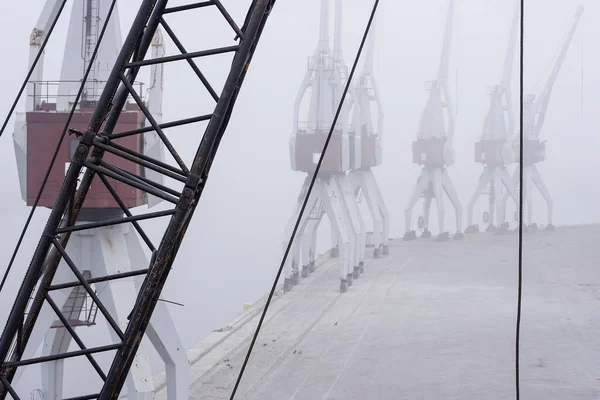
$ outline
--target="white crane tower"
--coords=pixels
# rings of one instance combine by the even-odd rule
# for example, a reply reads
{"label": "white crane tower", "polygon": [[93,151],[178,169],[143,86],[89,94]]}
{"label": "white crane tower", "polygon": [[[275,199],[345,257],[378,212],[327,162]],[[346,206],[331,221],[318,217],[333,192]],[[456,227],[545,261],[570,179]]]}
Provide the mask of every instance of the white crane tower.
{"label": "white crane tower", "polygon": [[[479,231],[479,226],[473,223],[473,211],[477,201],[489,185],[489,207],[483,218],[484,223],[489,223],[486,231],[496,231],[496,229],[505,229],[503,203],[503,186],[507,195],[511,196],[515,204],[519,203],[517,188],[508,171],[507,166],[515,161],[515,155],[512,147],[515,127],[515,114],[512,100],[511,83],[513,72],[518,32],[518,23],[520,15],[520,2],[516,3],[515,10],[500,84],[491,88],[491,100],[489,109],[484,121],[483,127],[479,141],[475,143],[475,161],[484,165],[484,168],[475,191],[468,206],[468,224],[465,233],[475,233]],[[494,226],[494,213],[498,223]]]}
{"label": "white crane tower", "polygon": [[[361,230],[362,222],[351,180],[347,172],[352,168],[347,104],[345,105],[335,127],[298,231],[297,238],[293,244],[291,254],[284,267],[284,290],[288,290],[299,281],[301,264],[303,277],[308,275],[314,268],[317,229],[324,214],[328,216],[332,230],[333,247],[332,252],[335,257],[339,250],[340,291],[344,292],[350,286],[364,258],[364,230]],[[311,180],[333,121],[342,93],[347,69],[341,57],[341,0],[336,0],[336,18],[334,52],[329,47],[329,0],[321,0],[320,36],[318,45],[308,63],[308,68],[294,105],[293,129],[290,144],[291,165],[293,170],[305,172],[307,176],[297,201],[296,208],[286,228],[285,249],[299,214]],[[308,115],[306,121],[299,121],[304,98],[308,96]]]}
{"label": "white crane tower", "polygon": [[432,199],[435,198],[438,212],[439,230],[438,241],[445,241],[449,239],[449,233],[444,230],[444,193],[448,196],[454,207],[456,214],[456,223],[457,231],[453,238],[458,239],[463,238],[462,229],[462,207],[447,170],[455,161],[455,155],[453,147],[453,141],[455,121],[450,93],[448,85],[448,74],[453,22],[454,0],[450,0],[449,5],[441,59],[438,76],[431,84],[429,97],[421,117],[416,140],[413,144],[413,162],[422,166],[421,172],[407,206],[405,213],[406,232],[403,240],[416,240],[416,231],[411,229],[412,212],[419,199],[424,196],[424,208],[423,233],[421,237],[426,238],[431,236],[429,229],[429,216]]}
{"label": "white crane tower", "polygon": [[[41,345],[42,356],[49,356],[51,360],[42,364],[42,388],[33,391],[32,396],[43,396],[44,400],[64,399],[64,385],[72,383],[64,380],[64,359],[51,359],[53,355],[67,352],[73,341],[83,345],[76,332],[82,327],[95,325],[98,312],[107,322],[109,333],[117,342],[128,324],[127,311],[133,308],[143,278],[132,272],[148,268],[149,263],[135,230],[124,224],[93,228],[93,223],[121,217],[125,211],[112,198],[108,188],[98,181],[91,189],[81,212],[81,226],[70,234],[69,257],[64,256],[54,277],[52,295],[54,305],[66,317],[60,320],[49,303],[42,308],[24,353],[23,358],[31,358]],[[39,60],[28,88],[25,112],[17,113],[14,140],[23,199],[30,205],[39,189],[52,152],[48,150],[56,146],[61,130],[67,121],[86,70],[91,65],[89,77],[69,126],[85,129],[122,46],[118,13],[116,6],[109,21],[96,58],[91,59],[112,2],[107,0],[75,0],[72,9],[59,81],[44,81],[43,56]],[[173,400],[188,400],[189,362],[183,345],[165,303],[159,301],[146,332],[149,340],[165,363],[168,399]],[[129,100],[116,125],[117,130],[126,128],[136,130],[149,125],[149,117],[160,123],[162,114],[163,63],[150,66],[150,83],[145,104],[151,114],[145,115]],[[126,381],[127,399],[151,399],[154,387],[148,357],[147,342],[143,342]],[[78,140],[69,136],[63,145],[39,205],[51,208]],[[31,66],[61,5],[61,0],[47,0],[31,36],[29,65]],[[155,205],[161,200],[152,196],[147,198],[112,179],[106,179],[127,206]],[[154,132],[146,132],[142,141],[136,136],[121,139],[146,154],[161,159],[162,145]],[[152,45],[152,58],[162,57],[165,51],[161,34],[157,30]],[[141,175],[157,184],[157,174],[147,170]],[[122,278],[111,282],[97,278],[107,276]],[[16,372],[15,383],[25,369],[21,368]],[[90,354],[90,363],[100,370]],[[134,167],[123,165],[123,173]],[[84,286],[77,279],[87,282]],[[76,265],[85,266],[79,270]]]}
{"label": "white crane tower", "polygon": [[353,164],[355,168],[350,172],[359,201],[361,196],[366,200],[373,226],[372,231],[372,242],[374,249],[374,259],[389,253],[389,215],[378,184],[371,168],[382,164],[383,111],[379,95],[379,89],[374,75],[373,66],[374,44],[374,27],[375,19],[374,19],[367,39],[366,48],[366,57],[363,69],[354,88],[351,106],[351,142],[354,137],[355,145],[350,148],[354,150]]}
{"label": "white crane tower", "polygon": [[[519,141],[515,141],[516,155],[517,161],[523,162],[523,180],[524,196],[526,207],[526,223],[524,230],[537,230],[537,224],[533,224],[533,209],[532,186],[536,187],[546,202],[547,208],[547,223],[546,230],[553,230],[553,201],[536,165],[546,159],[546,141],[541,142],[539,136],[542,130],[552,91],[572,40],[584,10],[583,6],[579,5],[571,23],[547,81],[539,95],[531,94],[526,95],[523,102],[523,160],[519,160]],[[518,167],[513,174],[513,181],[518,184],[520,176],[520,171]],[[509,194],[505,194],[502,208],[505,209]]]}

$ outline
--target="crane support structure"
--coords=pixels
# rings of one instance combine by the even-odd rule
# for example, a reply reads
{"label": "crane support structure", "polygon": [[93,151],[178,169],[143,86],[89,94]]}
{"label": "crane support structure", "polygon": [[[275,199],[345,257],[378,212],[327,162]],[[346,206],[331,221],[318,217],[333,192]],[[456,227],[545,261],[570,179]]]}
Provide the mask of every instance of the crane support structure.
{"label": "crane support structure", "polygon": [[[338,258],[341,292],[345,292],[364,267],[365,230],[349,172],[353,166],[353,147],[350,143],[348,112],[349,104],[344,102],[339,121],[335,127],[308,203],[289,257],[284,266],[284,291],[289,291],[295,285],[314,270],[315,264],[317,231],[324,216],[328,216],[332,229],[332,245],[331,255]],[[342,58],[341,43],[342,1],[336,0],[335,5],[335,32],[332,52],[329,39],[329,0],[321,0],[320,28],[319,42],[308,64],[308,68],[295,101],[293,127],[290,143],[290,156],[292,169],[307,174],[296,203],[295,209],[287,224],[283,244],[284,252],[300,212],[313,174],[334,118],[336,105],[341,100],[343,88],[348,79],[347,68]],[[308,115],[301,121],[301,105],[304,98],[309,98]]]}
{"label": "crane support structure", "polygon": [[[15,399],[21,398],[11,383],[18,369],[28,365],[80,356],[87,358],[103,381],[101,387],[75,397],[81,399],[117,399],[121,391],[189,224],[207,180],[212,163],[233,110],[236,99],[262,32],[275,0],[252,0],[243,25],[239,27],[219,0],[202,1],[183,6],[167,7],[168,0],[143,0],[98,101],[87,129],[81,135],[58,196],[12,308],[0,340],[0,400],[10,395]],[[68,243],[72,232],[131,223],[143,238],[148,238],[137,221],[169,216],[169,223],[157,248],[147,239],[152,255],[150,263],[125,274],[116,273],[88,281],[69,255]],[[186,60],[215,100],[214,108],[208,114],[159,124],[132,85],[141,67]],[[53,291],[81,285],[93,299],[119,338],[118,342],[88,348],[77,335],[52,298]],[[236,43],[229,46],[188,52],[167,24],[168,14],[215,7],[235,32]],[[50,306],[81,349],[35,358],[22,357],[43,306]],[[112,318],[89,284],[112,281],[133,276],[145,276],[124,331]],[[95,185],[105,184],[126,216],[98,222],[76,223],[93,180]],[[201,121],[209,121],[192,164],[187,166],[162,130]],[[108,182],[108,177],[172,203],[173,208],[134,216]],[[153,131],[158,135],[177,163],[177,167],[117,144],[112,140]],[[194,58],[215,56],[233,52],[233,60],[226,80],[218,96],[195,62]],[[102,159],[107,152],[120,158],[152,170],[179,182],[180,188],[176,190],[126,171]],[[133,97],[150,123],[149,127],[123,132],[113,132],[129,96]],[[161,24],[182,54],[145,59],[157,29]],[[63,259],[74,274],[73,283],[53,285],[53,279]],[[93,355],[104,352],[115,352],[109,372],[102,371]],[[78,186],[78,178],[84,166],[85,172]]]}
{"label": "crane support structure", "polygon": [[449,232],[444,230],[444,193],[448,196],[455,209],[456,221],[456,232],[453,239],[462,239],[462,206],[448,172],[446,168],[455,163],[455,153],[453,147],[455,120],[448,84],[448,73],[452,40],[454,9],[454,0],[449,0],[448,10],[440,64],[437,78],[431,84],[429,97],[421,117],[416,140],[413,144],[413,162],[421,166],[421,172],[405,209],[405,225],[406,231],[403,240],[416,240],[416,231],[412,229],[412,211],[420,198],[424,198],[424,213],[422,226],[423,230],[422,238],[432,237],[429,228],[429,218],[431,202],[435,198],[438,212],[439,232],[437,241],[445,241],[450,239]]}
{"label": "crane support structure", "polygon": [[[479,226],[473,223],[473,214],[475,205],[489,184],[489,207],[483,216],[483,222],[488,224],[487,231],[501,231],[507,228],[504,223],[505,213],[502,193],[504,188],[507,195],[511,196],[515,204],[519,204],[517,188],[508,171],[507,166],[514,162],[514,153],[512,148],[515,126],[515,114],[512,100],[511,85],[520,16],[520,2],[516,2],[502,74],[501,83],[491,88],[491,96],[490,107],[485,118],[479,141],[475,143],[475,161],[485,165],[474,193],[468,205],[468,224],[465,233],[474,233],[479,232]],[[498,223],[494,226],[494,215],[495,215]]]}
{"label": "crane support structure", "polygon": [[[532,187],[536,187],[546,202],[547,210],[547,221],[546,230],[554,230],[553,219],[553,202],[549,192],[536,165],[546,159],[546,141],[540,141],[539,136],[543,127],[553,88],[565,59],[577,27],[584,11],[584,7],[579,5],[572,20],[546,83],[537,97],[533,94],[527,94],[523,100],[523,159],[519,160],[520,152],[516,152],[518,161],[523,163],[523,179],[522,186],[524,191],[525,209],[526,214],[523,219],[526,230],[533,231],[537,229],[537,224],[533,224],[533,198]],[[513,181],[518,185],[520,177],[520,171],[518,167],[513,174]],[[504,194],[502,210],[506,208],[509,193]],[[518,140],[513,147],[520,149]]]}

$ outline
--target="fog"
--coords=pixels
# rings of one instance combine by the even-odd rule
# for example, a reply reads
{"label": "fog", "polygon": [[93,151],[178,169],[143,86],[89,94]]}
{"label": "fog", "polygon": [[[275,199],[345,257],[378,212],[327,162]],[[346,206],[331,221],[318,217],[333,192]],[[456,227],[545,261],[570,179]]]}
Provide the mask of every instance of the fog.
{"label": "fog", "polygon": [[[227,324],[241,310],[244,303],[252,303],[269,291],[282,256],[284,231],[306,174],[290,170],[289,145],[294,100],[306,70],[307,60],[318,40],[319,0],[278,1],[267,23],[215,161],[207,185],[161,297],[184,305],[168,305],[185,345],[191,347],[208,333]],[[579,3],[586,8],[555,84],[540,139],[547,140],[547,160],[538,166],[554,201],[554,224],[558,226],[600,223],[600,209],[597,205],[600,138],[597,131],[600,121],[600,59],[593,48],[600,34],[600,3],[593,0],[526,0],[524,47],[524,91],[539,93]],[[392,239],[404,236],[404,210],[421,168],[412,162],[412,145],[427,97],[426,82],[437,78],[447,7],[447,0],[416,1],[381,1],[376,24],[375,68],[384,111],[383,164],[373,169],[390,213]],[[455,143],[456,163],[448,169],[463,206],[463,228],[466,224],[466,208],[482,170],[473,160],[473,143],[478,140],[489,105],[488,87],[499,84],[514,6],[513,0],[458,0],[456,4],[449,84],[456,110]],[[0,49],[3,55],[0,78],[0,118],[6,115],[27,71],[29,37],[44,0],[0,1]],[[12,139],[13,119],[0,139],[1,205],[0,273],[5,270],[29,210],[21,199]],[[210,99],[185,62],[177,62],[165,67],[163,122],[205,113]],[[201,24],[187,14],[168,20],[191,52],[219,45],[220,37],[230,38],[223,20],[203,19]],[[0,320],[4,322],[49,213],[45,208],[37,210],[5,289],[0,294]],[[343,52],[347,65],[353,62],[370,11],[371,1],[344,0]],[[70,9],[68,5],[46,50],[45,79],[58,79]],[[187,163],[193,158],[205,124],[170,130],[168,135]],[[197,62],[209,78],[223,81],[230,62],[228,56],[219,61]],[[125,37],[140,1],[118,1],[121,32]],[[222,0],[239,24],[243,21],[248,1]],[[142,224],[156,244],[162,237],[165,221]],[[546,220],[544,201],[534,192],[534,221],[544,224]],[[517,55],[512,80],[513,101],[518,112],[519,72]],[[323,253],[331,246],[327,223],[320,231],[319,248]],[[450,202],[446,199],[446,230],[455,231],[454,215]],[[474,219],[480,224],[487,199],[479,200]],[[431,231],[437,233],[437,219],[432,205]],[[167,54],[176,54],[175,45],[166,39]],[[413,225],[421,211],[420,202],[413,213]],[[516,257],[517,243],[515,235],[513,251]]]}

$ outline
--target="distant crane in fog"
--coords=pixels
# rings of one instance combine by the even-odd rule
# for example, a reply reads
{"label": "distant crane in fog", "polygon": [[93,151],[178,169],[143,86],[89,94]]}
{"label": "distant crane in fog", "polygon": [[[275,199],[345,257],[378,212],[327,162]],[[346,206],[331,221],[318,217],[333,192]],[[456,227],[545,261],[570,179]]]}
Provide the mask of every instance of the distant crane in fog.
{"label": "distant crane in fog", "polygon": [[[523,162],[523,183],[527,222],[525,228],[530,231],[537,229],[537,224],[533,224],[533,209],[532,188],[533,184],[539,191],[547,204],[547,223],[546,230],[553,230],[554,226],[552,222],[553,202],[536,164],[546,159],[546,141],[540,141],[539,136],[542,130],[553,87],[556,81],[578,24],[584,11],[584,7],[580,4],[577,9],[547,81],[539,95],[531,94],[526,95],[524,99],[523,112],[523,160],[519,160],[520,154],[517,150],[517,161]],[[518,185],[520,177],[520,171],[518,167],[513,174],[513,181]],[[502,208],[505,209],[509,193],[504,195]],[[514,147],[518,150],[520,145],[517,139]]]}
{"label": "distant crane in fog", "polygon": [[[468,224],[465,233],[474,233],[479,231],[479,226],[473,223],[473,213],[475,204],[489,184],[489,209],[484,213],[483,222],[489,224],[487,230],[506,229],[504,222],[505,214],[502,189],[504,186],[506,193],[514,199],[515,205],[519,203],[517,188],[508,171],[507,166],[515,161],[515,156],[512,145],[515,128],[515,114],[512,99],[511,85],[518,31],[520,12],[520,1],[516,2],[514,16],[500,84],[491,88],[491,98],[490,107],[484,121],[483,128],[479,141],[475,143],[475,161],[484,165],[484,168],[475,191],[468,205]],[[494,211],[496,211],[497,224],[494,226]]]}
{"label": "distant crane in fog", "polygon": [[432,236],[429,230],[429,218],[431,202],[435,197],[438,212],[439,230],[438,241],[445,241],[449,239],[449,233],[444,230],[444,219],[445,215],[443,201],[444,193],[448,196],[455,209],[457,231],[453,238],[458,239],[463,238],[462,229],[462,206],[447,170],[455,161],[455,154],[453,146],[455,119],[453,114],[451,98],[448,85],[448,74],[454,10],[454,0],[450,0],[449,4],[442,52],[442,56],[437,79],[431,83],[429,98],[422,113],[416,140],[413,144],[413,162],[422,166],[421,172],[405,211],[406,232],[403,240],[416,240],[416,232],[412,228],[412,210],[420,198],[424,197],[424,215],[422,223],[422,238],[428,238]]}
{"label": "distant crane in fog", "polygon": [[[347,172],[353,168],[348,127],[348,105],[345,104],[333,132],[298,231],[298,238],[292,246],[291,254],[284,266],[284,291],[290,290],[292,286],[298,283],[300,276],[300,267],[303,263],[302,276],[307,276],[314,268],[317,229],[324,215],[328,216],[332,229],[333,248],[332,255],[339,257],[340,291],[345,292],[360,269],[361,256],[364,257],[364,230],[351,181]],[[291,169],[308,173],[298,197],[295,210],[288,223],[283,244],[285,248],[298,218],[314,172],[333,121],[337,106],[341,98],[347,69],[341,57],[340,39],[341,19],[341,0],[336,0],[336,19],[334,48],[333,55],[329,45],[329,0],[321,0],[320,40],[316,49],[309,61],[309,65],[294,105],[293,133],[290,142]],[[307,120],[303,122],[299,120],[303,98],[310,91]],[[300,259],[304,252],[304,260]]]}

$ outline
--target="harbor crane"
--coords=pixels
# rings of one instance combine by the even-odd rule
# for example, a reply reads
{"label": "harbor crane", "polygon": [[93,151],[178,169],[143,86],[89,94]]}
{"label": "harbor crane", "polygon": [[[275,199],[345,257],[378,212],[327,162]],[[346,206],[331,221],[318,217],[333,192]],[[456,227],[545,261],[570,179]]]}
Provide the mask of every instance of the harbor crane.
{"label": "harbor crane", "polygon": [[[508,165],[515,161],[515,155],[512,147],[516,123],[514,108],[512,99],[511,82],[513,73],[520,16],[520,2],[516,3],[500,84],[491,88],[490,95],[491,99],[489,109],[485,118],[479,141],[475,143],[475,162],[483,164],[484,168],[474,193],[468,205],[468,225],[464,233],[474,233],[479,232],[479,226],[473,223],[473,213],[476,202],[484,193],[485,189],[489,187],[489,207],[483,216],[483,222],[488,224],[487,231],[494,231],[507,228],[504,222],[505,211],[503,209],[503,188],[516,204],[519,203],[517,186],[508,171]],[[494,214],[498,222],[494,226]]]}
{"label": "harbor crane", "polygon": [[[348,106],[344,105],[328,146],[298,231],[298,238],[293,244],[290,257],[284,266],[284,291],[290,290],[300,279],[300,266],[303,262],[302,276],[307,276],[314,268],[314,263],[317,229],[324,215],[328,217],[332,228],[333,250],[338,259],[341,292],[345,292],[360,269],[361,246],[364,250],[364,234],[361,230],[362,221],[348,172],[353,167],[348,118]],[[337,105],[340,101],[347,69],[341,57],[341,0],[336,0],[336,17],[334,49],[332,53],[329,42],[329,0],[321,0],[320,36],[318,44],[308,64],[308,68],[294,104],[294,117],[290,142],[291,169],[307,174],[298,198],[295,210],[288,223],[283,244],[285,248],[298,217],[335,114]],[[308,96],[308,114],[305,121],[299,120],[304,98]],[[305,257],[301,260],[302,252]]]}
{"label": "harbor crane", "polygon": [[[579,5],[572,20],[546,83],[538,95],[531,93],[524,96],[523,103],[523,160],[520,160],[519,143],[515,142],[517,161],[523,163],[523,179],[524,197],[526,208],[525,230],[534,231],[538,228],[533,222],[533,198],[532,187],[536,187],[546,202],[547,210],[547,221],[546,230],[554,230],[553,219],[553,202],[549,192],[538,169],[537,164],[546,160],[546,141],[540,141],[540,134],[543,127],[553,88],[580,20],[584,11],[584,7]],[[518,185],[520,177],[520,171],[518,167],[513,174],[513,181]],[[502,208],[506,209],[509,193],[504,195]]]}
{"label": "harbor crane", "polygon": [[[77,95],[82,93],[80,110],[90,109],[90,113],[75,112],[71,125],[66,125],[62,115],[55,117],[78,138],[68,143],[69,165],[59,164],[56,170],[61,172],[62,186],[47,186],[39,205],[47,206],[49,200],[52,210],[11,309],[0,339],[0,399],[25,397],[17,392],[16,379],[23,367],[80,357],[86,359],[98,376],[98,385],[85,385],[85,393],[76,393],[71,399],[115,400],[120,396],[126,381],[133,378],[139,384],[148,385],[140,371],[143,335],[153,336],[159,311],[160,295],[207,181],[212,163],[230,118],[245,76],[275,0],[251,0],[244,23],[240,27],[219,0],[204,1],[169,7],[168,0],[142,0],[122,46],[106,59],[109,67],[89,74],[93,79],[78,87],[76,82],[56,103],[40,101],[34,96],[26,105],[35,111],[61,111],[61,101],[67,103],[66,109],[75,111]],[[154,116],[161,106],[160,92],[145,101],[136,79],[142,68],[160,78],[165,62],[187,62],[214,101],[207,113],[175,121],[164,122]],[[188,51],[168,23],[169,15],[204,12],[208,9],[215,10],[231,28],[231,45]],[[81,33],[81,10],[85,10],[85,41],[74,47],[66,45],[66,55],[75,50],[88,64],[63,65],[63,70],[75,71],[69,77],[80,78],[83,68],[88,72],[102,52],[96,50],[103,34],[108,38],[116,32],[108,24],[105,32],[96,15],[108,15],[115,2],[107,9],[99,8],[99,0],[75,1],[75,17],[79,23],[70,26]],[[112,344],[87,343],[75,332],[73,317],[63,306],[74,288],[89,297],[111,327]],[[207,125],[192,163],[187,166],[163,130],[202,121]],[[202,57],[211,58],[230,54],[232,58],[224,85],[214,88],[193,59]],[[48,315],[59,321],[49,343],[56,343],[57,335],[70,336],[79,349],[73,351],[61,345],[40,356],[33,354],[42,332],[42,339],[50,327]],[[140,225],[140,221],[165,217],[170,218],[159,245],[155,246]],[[151,254],[150,261],[129,254],[129,261],[119,256],[138,249],[139,245],[128,243],[126,228],[130,223],[146,244]],[[164,210],[132,213],[131,208],[142,206],[151,195],[172,205]],[[167,55],[162,52],[159,26],[164,30],[178,49],[178,54]],[[32,157],[31,139],[43,140],[35,131],[35,121],[28,119],[26,157]],[[164,349],[157,347],[158,353],[172,365],[185,350],[182,346],[174,354],[164,342]],[[151,398],[144,387],[128,385],[127,398]],[[153,140],[159,141],[175,160],[177,167],[163,162]],[[43,30],[48,19],[57,13],[54,4],[44,7],[40,26]],[[95,357],[101,353],[109,355],[112,361],[108,370],[101,368]],[[154,343],[177,340],[169,331],[169,324]],[[173,385],[168,395],[170,399],[188,399],[187,392],[178,392]],[[57,365],[47,381],[56,383],[62,367]],[[178,369],[174,378],[188,384],[185,370]],[[112,209],[111,215],[96,219],[95,210]],[[30,180],[32,170],[26,169],[27,182],[41,187],[41,180]],[[82,237],[86,232],[102,242],[94,244]],[[108,285],[104,297],[91,286]],[[163,178],[175,181],[175,187],[161,184]],[[139,289],[134,293],[134,277],[140,277]],[[32,40],[34,47],[39,44],[36,30]],[[15,141],[24,140],[15,131]],[[56,391],[53,398],[63,398]],[[44,119],[53,113],[45,112]]]}
{"label": "harbor crane", "polygon": [[429,218],[431,202],[435,198],[438,212],[439,232],[437,241],[444,241],[449,240],[450,236],[448,232],[444,230],[444,193],[448,196],[455,209],[456,217],[456,232],[453,239],[459,239],[463,238],[462,227],[462,206],[448,172],[448,167],[455,163],[455,155],[453,144],[455,120],[448,83],[448,74],[452,34],[454,7],[454,0],[449,0],[447,18],[442,50],[442,55],[437,79],[432,82],[429,89],[429,97],[421,116],[416,140],[413,144],[413,162],[421,166],[421,172],[417,180],[416,186],[410,197],[405,213],[406,232],[403,240],[413,240],[417,238],[416,231],[412,229],[412,211],[420,198],[424,197],[424,217],[422,238],[428,238],[432,236],[429,230]]}
{"label": "harbor crane", "polygon": [[[14,137],[22,195],[28,205],[33,206],[53,154],[47,150],[54,148],[66,123],[73,129],[85,129],[104,88],[122,43],[117,5],[109,17],[110,1],[104,0],[73,1],[59,81],[44,80],[43,58],[35,67],[34,76],[27,89],[26,111],[17,114]],[[72,231],[69,243],[69,257],[78,267],[76,272],[70,270],[67,257],[61,261],[53,279],[53,285],[65,287],[53,291],[52,302],[42,308],[23,354],[27,358],[31,357],[43,341],[42,356],[51,357],[67,351],[73,340],[77,341],[76,330],[95,325],[98,311],[109,321],[109,333],[118,339],[111,323],[123,330],[126,325],[128,308],[132,308],[141,283],[140,277],[121,280],[119,285],[97,282],[93,292],[87,293],[83,286],[69,284],[78,273],[88,281],[116,273],[130,273],[136,265],[147,265],[148,261],[135,231],[125,225]],[[165,363],[169,396],[173,399],[186,399],[188,392],[189,363],[182,343],[165,303],[159,302],[148,325],[147,336]],[[80,213],[79,223],[92,223],[124,217],[123,210],[101,182],[92,186]],[[59,160],[52,168],[39,205],[52,208],[79,139],[73,136],[62,144]],[[128,397],[141,399],[152,395],[152,377],[145,343],[138,354],[127,379]],[[63,399],[64,360],[57,359],[42,364],[42,394],[46,400]],[[150,75],[152,84],[147,90],[146,105],[151,116],[160,124],[162,117],[163,65],[151,65]],[[59,0],[47,0],[31,37],[30,66],[38,53],[40,45],[61,4]],[[146,132],[143,143],[134,137],[122,139],[117,143],[162,161],[163,146],[156,133]],[[155,205],[163,200],[154,196],[144,196],[141,190],[134,191],[112,178],[107,178],[108,183],[128,206]],[[119,130],[139,129],[151,124],[130,97],[116,125]],[[164,45],[161,30],[157,29],[151,45],[152,58],[164,56]],[[141,173],[140,168],[129,162],[120,162],[109,155],[105,159],[116,162],[123,173]],[[162,184],[161,176],[150,169],[139,175]],[[103,43],[93,60],[94,50],[100,39],[101,27],[107,22]],[[84,84],[80,102],[76,103],[75,96],[88,68],[88,78]],[[55,314],[54,306],[60,309],[70,327]],[[15,376],[15,383],[22,377],[22,367]],[[142,83],[133,83],[142,95]],[[77,108],[70,120],[71,107]]]}

